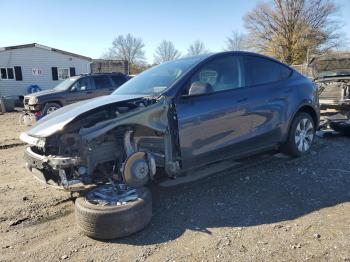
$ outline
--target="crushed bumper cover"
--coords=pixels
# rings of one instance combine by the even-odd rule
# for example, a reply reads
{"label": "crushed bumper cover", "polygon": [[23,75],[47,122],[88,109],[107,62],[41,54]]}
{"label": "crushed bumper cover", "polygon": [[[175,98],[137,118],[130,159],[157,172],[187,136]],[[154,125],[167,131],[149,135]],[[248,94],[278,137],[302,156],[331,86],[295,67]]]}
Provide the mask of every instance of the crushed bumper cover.
{"label": "crushed bumper cover", "polygon": [[[41,182],[53,187],[64,190],[73,192],[78,191],[89,189],[96,185],[85,185],[78,179],[71,180],[67,180],[66,174],[64,169],[68,167],[77,166],[80,162],[79,158],[64,157],[54,156],[43,156],[36,153],[29,147],[27,147],[25,153],[24,157],[26,162],[26,167],[34,176],[37,179]],[[51,179],[54,177],[48,177],[45,171],[50,170],[58,170],[57,175],[55,175],[55,179]]]}
{"label": "crushed bumper cover", "polygon": [[80,161],[80,158],[76,157],[72,157],[50,156],[43,156],[36,153],[30,148],[32,147],[27,147],[25,151],[25,159],[27,167],[31,170],[33,168],[39,169],[43,169],[49,167],[50,167],[55,170],[63,169],[68,167],[75,166],[79,165]]}

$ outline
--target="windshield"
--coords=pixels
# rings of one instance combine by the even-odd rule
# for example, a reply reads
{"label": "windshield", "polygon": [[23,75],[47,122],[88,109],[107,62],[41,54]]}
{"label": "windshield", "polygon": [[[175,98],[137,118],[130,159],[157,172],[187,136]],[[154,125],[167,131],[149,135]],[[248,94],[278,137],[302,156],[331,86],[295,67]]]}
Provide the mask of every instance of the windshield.
{"label": "windshield", "polygon": [[69,78],[63,81],[53,88],[54,90],[61,91],[67,90],[73,83],[75,80],[76,82],[76,78]]}
{"label": "windshield", "polygon": [[203,58],[199,57],[192,57],[190,58],[186,58],[164,63],[147,70],[135,77],[125,83],[116,90],[111,94],[120,95],[133,95],[135,94],[150,95],[150,96],[159,94],[169,87],[187,71],[191,67]]}

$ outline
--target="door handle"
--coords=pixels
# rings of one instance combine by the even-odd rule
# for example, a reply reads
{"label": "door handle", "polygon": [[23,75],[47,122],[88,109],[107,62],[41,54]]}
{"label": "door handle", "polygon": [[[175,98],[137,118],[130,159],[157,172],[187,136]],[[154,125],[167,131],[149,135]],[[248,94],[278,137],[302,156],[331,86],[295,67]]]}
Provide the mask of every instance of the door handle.
{"label": "door handle", "polygon": [[239,99],[238,98],[237,103],[241,103],[246,101],[249,99],[247,98],[241,98],[243,99]]}

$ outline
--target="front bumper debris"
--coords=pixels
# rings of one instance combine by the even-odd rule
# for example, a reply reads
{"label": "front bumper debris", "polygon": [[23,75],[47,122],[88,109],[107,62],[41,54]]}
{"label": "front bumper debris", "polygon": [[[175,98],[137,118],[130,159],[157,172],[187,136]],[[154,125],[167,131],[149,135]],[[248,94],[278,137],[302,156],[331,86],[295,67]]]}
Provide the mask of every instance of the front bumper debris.
{"label": "front bumper debris", "polygon": [[79,157],[73,157],[51,156],[53,155],[47,156],[43,156],[36,153],[30,148],[32,147],[27,147],[25,153],[25,159],[28,169],[36,168],[37,169],[42,169],[50,167],[54,170],[57,170],[66,168],[79,165],[81,161]]}
{"label": "front bumper debris", "polygon": [[[27,147],[24,155],[27,169],[41,182],[54,187],[72,192],[85,190],[96,186],[92,184],[85,184],[79,179],[72,179],[68,180],[66,175],[65,168],[76,166],[81,162],[79,158],[64,157],[56,156],[43,156],[34,152],[30,147]],[[54,175],[51,171],[56,171]]]}

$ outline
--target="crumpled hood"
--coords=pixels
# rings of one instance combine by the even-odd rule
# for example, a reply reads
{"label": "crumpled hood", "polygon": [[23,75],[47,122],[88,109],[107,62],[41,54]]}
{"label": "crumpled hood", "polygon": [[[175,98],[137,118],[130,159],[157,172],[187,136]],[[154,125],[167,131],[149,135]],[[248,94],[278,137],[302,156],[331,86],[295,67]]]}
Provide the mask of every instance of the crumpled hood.
{"label": "crumpled hood", "polygon": [[144,97],[141,95],[109,95],[87,100],[86,100],[63,107],[46,116],[41,119],[26,132],[27,135],[37,137],[47,137],[61,130],[69,123],[73,120],[80,115],[89,111],[105,105],[134,99]]}
{"label": "crumpled hood", "polygon": [[313,58],[313,59],[310,64],[311,67],[313,72],[313,76],[316,78],[321,77],[327,77],[327,75],[333,76],[332,75],[332,71],[335,75],[338,72],[349,72],[350,75],[350,53],[333,53],[331,54],[327,54],[323,55]]}

